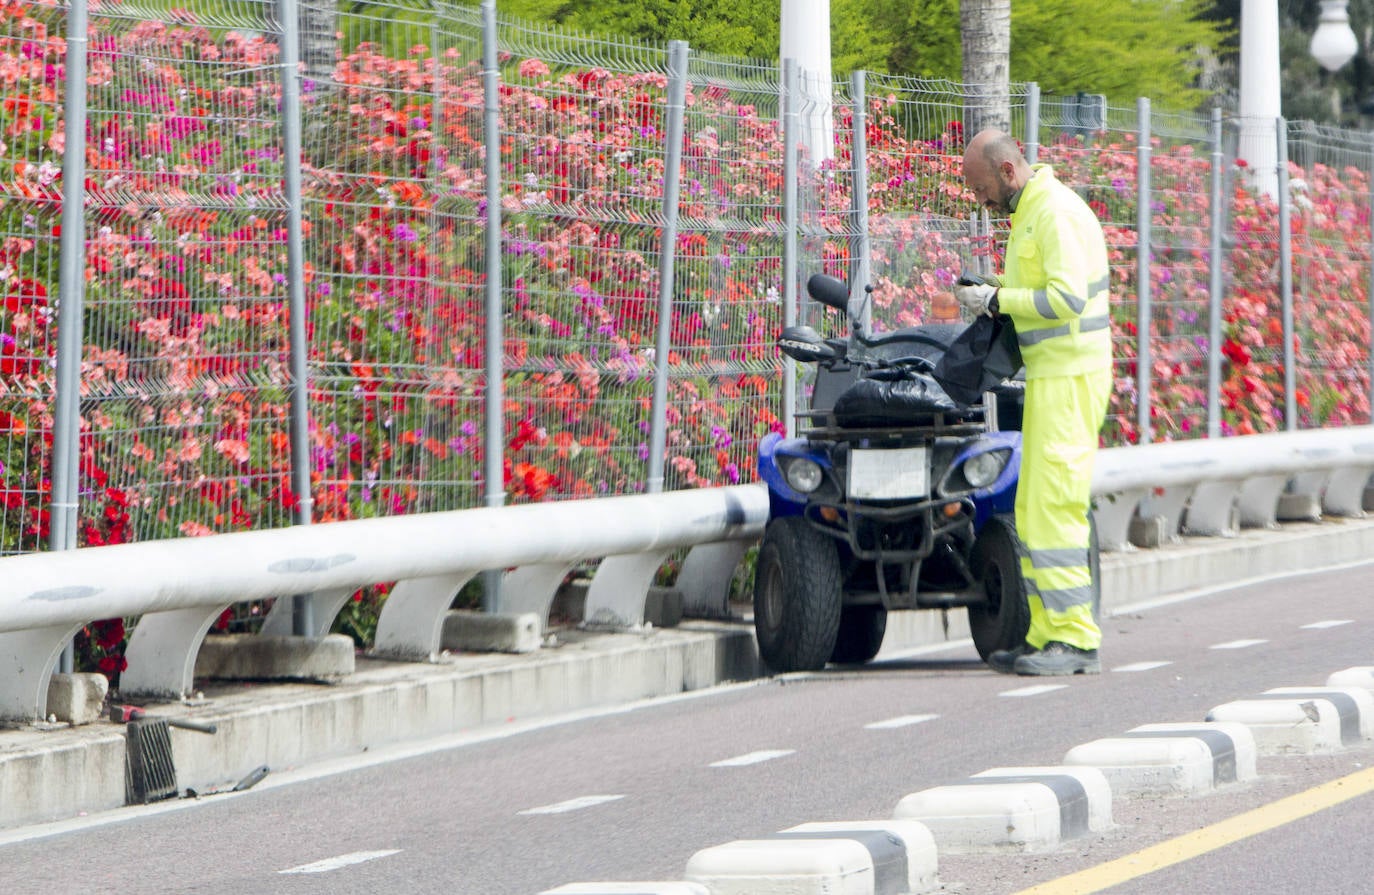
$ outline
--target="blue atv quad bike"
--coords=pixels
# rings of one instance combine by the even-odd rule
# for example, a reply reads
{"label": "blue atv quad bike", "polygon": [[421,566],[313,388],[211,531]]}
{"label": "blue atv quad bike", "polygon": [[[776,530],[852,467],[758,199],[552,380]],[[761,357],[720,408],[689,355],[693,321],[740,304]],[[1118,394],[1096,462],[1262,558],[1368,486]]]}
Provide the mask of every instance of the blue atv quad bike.
{"label": "blue atv quad bike", "polygon": [[[806,286],[814,300],[847,312],[852,330],[848,339],[823,339],[809,326],[786,327],[777,343],[794,360],[817,365],[810,411],[797,414],[805,427],[795,439],[769,433],[759,444],[759,472],[770,491],[770,517],[758,554],[754,590],[754,621],[761,657],[774,673],[819,669],[827,663],[862,664],[878,654],[890,610],[966,608],[974,644],[981,657],[1022,644],[1030,618],[1013,513],[1020,462],[1023,382],[1009,381],[984,394],[982,402],[968,406],[952,400],[931,375],[937,361],[964,328],[964,324],[926,324],[868,337],[852,308],[846,283],[818,274]],[[1095,613],[1101,596],[1095,529],[1092,556]]]}

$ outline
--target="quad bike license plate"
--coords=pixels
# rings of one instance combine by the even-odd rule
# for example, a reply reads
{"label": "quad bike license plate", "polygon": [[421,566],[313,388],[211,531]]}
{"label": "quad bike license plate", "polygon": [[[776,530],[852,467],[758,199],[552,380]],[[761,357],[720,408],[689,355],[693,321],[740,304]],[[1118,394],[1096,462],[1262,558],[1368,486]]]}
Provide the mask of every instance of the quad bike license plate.
{"label": "quad bike license plate", "polygon": [[854,449],[849,453],[848,494],[851,498],[868,499],[896,499],[927,496],[929,489],[927,449],[923,447],[879,450]]}

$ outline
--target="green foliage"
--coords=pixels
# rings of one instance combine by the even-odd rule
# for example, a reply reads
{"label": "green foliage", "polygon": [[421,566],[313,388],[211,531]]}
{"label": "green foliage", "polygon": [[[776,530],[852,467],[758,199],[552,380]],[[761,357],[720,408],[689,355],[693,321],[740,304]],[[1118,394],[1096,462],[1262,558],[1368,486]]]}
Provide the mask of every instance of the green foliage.
{"label": "green foliage", "polygon": [[717,54],[770,58],[776,56],[779,37],[778,3],[744,4],[731,0],[575,0],[514,0],[501,6],[501,13],[537,21],[548,21],[598,34],[618,34],[644,41],[663,42],[674,39],[687,41],[694,49]]}
{"label": "green foliage", "polygon": [[[1193,109],[1207,97],[1196,85],[1203,48],[1219,53],[1232,31],[1231,20],[1203,18],[1213,7],[1204,0],[1137,0],[1108,4],[1093,0],[1020,0],[1012,8],[1011,80],[1038,82],[1046,94],[1103,93],[1115,104],[1127,105],[1146,95],[1161,109]],[[591,32],[620,34],[647,40],[686,39],[695,50],[770,58],[777,56],[779,36],[778,4],[740,4],[727,0],[519,0],[502,8],[510,14],[569,25]],[[859,69],[914,77],[960,79],[959,0],[831,0],[832,64],[837,76]]]}
{"label": "green foliage", "polygon": [[1199,47],[1217,51],[1230,30],[1227,25],[1202,19],[1206,4],[1203,0],[1136,0],[1107,4],[1090,0],[1043,0],[1012,5],[1011,80],[1038,82],[1045,94],[1086,92],[1105,94],[1110,102],[1129,105],[1138,97],[1149,97],[1159,108],[1180,110],[1196,108],[1204,97],[1194,85],[1200,66]]}

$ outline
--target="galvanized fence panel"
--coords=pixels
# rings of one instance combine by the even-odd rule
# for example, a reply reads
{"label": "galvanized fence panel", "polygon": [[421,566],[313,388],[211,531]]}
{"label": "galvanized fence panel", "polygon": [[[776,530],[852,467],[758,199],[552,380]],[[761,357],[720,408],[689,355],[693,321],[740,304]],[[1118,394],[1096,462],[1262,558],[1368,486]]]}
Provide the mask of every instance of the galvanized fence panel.
{"label": "galvanized fence panel", "polygon": [[107,2],[92,17],[88,88],[87,271],[82,457],[84,543],[114,540],[113,521],[127,513],[125,540],[136,540],[288,525],[296,499],[289,487],[290,454],[287,435],[287,280],[277,46],[267,35],[276,30],[262,3],[217,3],[213,13],[169,12],[164,20],[152,19],[147,8]]}
{"label": "galvanized fence panel", "polygon": [[[441,9],[427,0],[403,1],[339,9],[337,62],[303,82],[304,213],[311,229],[306,242],[311,333],[309,368],[316,520],[325,520],[474,507],[481,495],[485,240],[480,19],[475,9]],[[333,4],[304,4],[303,13],[316,17],[329,13]]]}
{"label": "galvanized fence panel", "polygon": [[0,293],[5,297],[0,312],[0,553],[22,553],[45,548],[48,537],[48,506],[54,370],[50,362],[56,347],[62,152],[61,109],[65,82],[59,75],[66,26],[65,11],[52,7],[33,7],[21,15],[6,15],[0,23],[0,62],[7,73],[0,104],[0,196]]}
{"label": "galvanized fence panel", "polygon": [[673,358],[669,358],[668,452],[665,488],[737,483],[755,479],[756,442],[766,433],[783,428],[780,380],[783,366],[774,343],[783,322],[783,251],[784,143],[781,75],[776,62],[728,59],[706,53],[689,56],[674,292]]}
{"label": "galvanized fence panel", "polygon": [[1298,354],[1296,392],[1300,428],[1362,424],[1370,420],[1370,349],[1371,217],[1371,175],[1374,165],[1368,134],[1301,122],[1290,122],[1287,135],[1291,170],[1289,189],[1291,203],[1295,340]]}
{"label": "galvanized fence panel", "polygon": [[1106,444],[1134,443],[1138,438],[1136,393],[1138,309],[1136,302],[1138,225],[1136,187],[1137,151],[1136,111],[1112,108],[1104,104],[1085,104],[1079,97],[1043,97],[1040,112],[1040,162],[1052,165],[1059,180],[1077,189],[1089,202],[1104,227],[1111,275],[1115,387],[1102,437]]}
{"label": "galvanized fence panel", "polygon": [[504,59],[501,125],[503,163],[506,333],[506,411],[508,492],[514,502],[644,491],[650,474],[650,413],[656,364],[671,361],[654,357],[659,297],[667,56],[663,47],[562,33],[540,26],[502,18],[499,41]]}
{"label": "galvanized fence panel", "polygon": [[[1203,437],[1207,430],[1207,368],[1210,295],[1210,254],[1212,215],[1210,186],[1212,173],[1210,118],[1152,110],[1150,118],[1149,263],[1151,391],[1151,440]],[[1120,197],[1122,185],[1114,180],[1107,198]],[[1089,203],[1105,203],[1104,199],[1093,197]]]}

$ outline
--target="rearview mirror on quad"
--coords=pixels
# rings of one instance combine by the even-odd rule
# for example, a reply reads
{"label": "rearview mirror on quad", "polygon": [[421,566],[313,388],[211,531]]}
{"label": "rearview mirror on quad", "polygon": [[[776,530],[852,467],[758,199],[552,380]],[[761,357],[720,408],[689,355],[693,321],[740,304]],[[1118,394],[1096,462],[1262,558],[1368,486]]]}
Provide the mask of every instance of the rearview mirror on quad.
{"label": "rearview mirror on quad", "polygon": [[816,362],[834,359],[838,356],[834,348],[824,342],[812,327],[803,325],[785,327],[777,341],[778,347],[788,356],[800,362]]}
{"label": "rearview mirror on quad", "polygon": [[844,282],[836,278],[823,274],[815,274],[807,280],[807,292],[815,300],[827,306],[843,311],[847,311],[849,300],[849,288]]}

